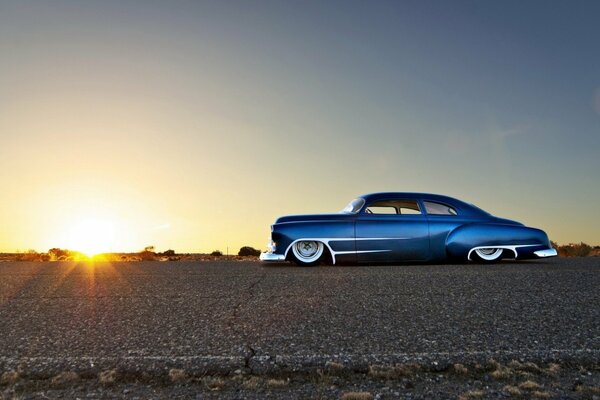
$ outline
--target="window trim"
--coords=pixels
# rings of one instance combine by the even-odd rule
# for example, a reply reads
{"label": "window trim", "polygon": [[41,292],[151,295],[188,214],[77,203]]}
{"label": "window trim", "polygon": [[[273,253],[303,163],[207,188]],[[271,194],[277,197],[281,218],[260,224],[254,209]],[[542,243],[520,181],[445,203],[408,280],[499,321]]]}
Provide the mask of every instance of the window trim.
{"label": "window trim", "polygon": [[[362,209],[359,214],[361,215],[374,216],[399,217],[424,217],[427,215],[424,208],[424,204],[422,204],[421,200],[417,198],[392,197],[390,198],[380,198],[369,203],[365,202]],[[382,201],[414,201],[419,209],[419,214],[383,214],[367,213],[366,211],[370,204],[379,202]]]}

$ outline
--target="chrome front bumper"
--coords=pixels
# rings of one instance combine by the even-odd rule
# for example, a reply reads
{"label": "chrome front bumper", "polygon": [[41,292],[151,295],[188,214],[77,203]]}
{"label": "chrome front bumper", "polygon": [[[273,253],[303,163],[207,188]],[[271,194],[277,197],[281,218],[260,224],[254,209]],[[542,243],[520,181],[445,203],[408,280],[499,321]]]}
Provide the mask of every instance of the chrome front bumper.
{"label": "chrome front bumper", "polygon": [[534,253],[537,257],[544,258],[549,257],[553,257],[558,255],[557,250],[553,248],[551,248],[549,249],[539,250],[534,252]]}
{"label": "chrome front bumper", "polygon": [[270,262],[280,262],[285,261],[285,255],[271,253],[269,252],[262,252],[259,257],[261,261]]}

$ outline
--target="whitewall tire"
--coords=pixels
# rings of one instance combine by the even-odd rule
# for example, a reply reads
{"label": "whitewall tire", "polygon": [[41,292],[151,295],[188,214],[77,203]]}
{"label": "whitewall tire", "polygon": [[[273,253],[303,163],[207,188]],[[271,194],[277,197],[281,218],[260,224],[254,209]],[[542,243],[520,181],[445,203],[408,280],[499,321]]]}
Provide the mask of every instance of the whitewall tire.
{"label": "whitewall tire", "polygon": [[307,266],[312,265],[316,265],[319,261],[324,251],[324,245],[322,242],[311,240],[299,240],[292,245],[292,253],[295,258],[297,264]]}
{"label": "whitewall tire", "polygon": [[504,250],[501,248],[479,248],[473,251],[479,259],[486,262],[491,262],[500,260]]}

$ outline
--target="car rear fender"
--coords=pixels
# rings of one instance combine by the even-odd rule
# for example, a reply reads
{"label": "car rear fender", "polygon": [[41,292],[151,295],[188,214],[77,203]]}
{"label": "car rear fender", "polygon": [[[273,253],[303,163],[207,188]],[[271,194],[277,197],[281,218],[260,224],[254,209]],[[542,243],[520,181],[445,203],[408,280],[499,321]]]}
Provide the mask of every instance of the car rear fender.
{"label": "car rear fender", "polygon": [[511,225],[492,223],[473,223],[458,227],[449,234],[446,241],[446,248],[447,254],[451,257],[466,258],[471,250],[476,247],[487,246],[491,247],[498,246],[506,246],[518,256],[518,247],[523,246],[550,246],[548,238],[545,232],[539,229],[516,225]]}

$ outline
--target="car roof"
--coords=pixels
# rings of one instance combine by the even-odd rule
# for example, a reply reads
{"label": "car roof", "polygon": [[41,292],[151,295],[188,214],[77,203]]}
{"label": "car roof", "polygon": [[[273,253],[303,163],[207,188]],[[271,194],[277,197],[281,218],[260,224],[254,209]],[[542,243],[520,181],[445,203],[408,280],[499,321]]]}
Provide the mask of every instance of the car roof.
{"label": "car roof", "polygon": [[473,205],[452,197],[438,194],[412,192],[380,192],[376,193],[370,193],[359,196],[359,197],[364,199],[367,204],[373,201],[379,200],[396,198],[411,199],[420,199],[426,201],[441,202],[449,205],[457,209],[461,215],[489,215],[488,213]]}

